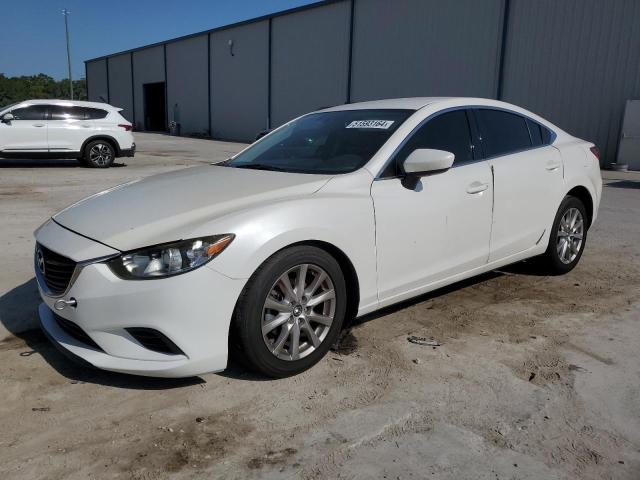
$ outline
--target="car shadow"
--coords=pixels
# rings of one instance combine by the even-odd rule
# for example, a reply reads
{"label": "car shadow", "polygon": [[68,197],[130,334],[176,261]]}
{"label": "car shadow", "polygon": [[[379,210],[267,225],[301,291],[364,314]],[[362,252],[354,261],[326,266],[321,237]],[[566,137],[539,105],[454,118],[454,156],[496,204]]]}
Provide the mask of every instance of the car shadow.
{"label": "car shadow", "polygon": [[633,189],[640,189],[640,181],[628,180],[618,180],[620,181],[615,181],[606,183],[605,186],[608,187],[616,188]]}
{"label": "car shadow", "polygon": [[[140,390],[164,390],[185,387],[205,383],[201,377],[193,377],[181,379],[169,379],[145,377],[104,371],[85,366],[72,361],[54,347],[39,328],[32,328],[38,324],[37,315],[37,310],[40,300],[35,278],[16,287],[0,297],[0,322],[18,341],[10,338],[0,342],[0,350],[8,349],[22,357],[27,357],[38,354],[53,368],[60,374],[74,383],[90,383],[117,388]],[[25,326],[32,327],[25,331]]]}
{"label": "car shadow", "polygon": [[[0,158],[0,168],[89,168],[84,166],[74,159],[6,159]],[[125,162],[119,163],[114,162],[110,168],[126,167],[128,165]]]}
{"label": "car shadow", "polygon": [[[35,354],[39,355],[54,369],[73,383],[92,383],[117,388],[143,390],[161,390],[186,387],[207,382],[203,378],[197,377],[178,379],[153,378],[105,371],[88,367],[74,362],[58,351],[50,342],[39,328],[32,328],[38,324],[37,311],[40,300],[35,277],[16,287],[0,297],[0,322],[13,336],[25,343],[22,349],[9,339],[0,342],[0,351],[8,347],[24,358]],[[338,355],[347,350],[357,349],[357,345],[340,345],[351,342],[350,329],[420,303],[508,274],[539,276],[546,275],[536,261],[521,262],[499,270],[495,270],[439,289],[382,309],[361,317],[346,320],[342,332],[336,345],[332,346],[332,351]],[[227,370],[215,374],[221,377],[243,381],[257,382],[274,380],[249,370],[237,355],[231,355]],[[25,325],[32,327],[25,331]]]}

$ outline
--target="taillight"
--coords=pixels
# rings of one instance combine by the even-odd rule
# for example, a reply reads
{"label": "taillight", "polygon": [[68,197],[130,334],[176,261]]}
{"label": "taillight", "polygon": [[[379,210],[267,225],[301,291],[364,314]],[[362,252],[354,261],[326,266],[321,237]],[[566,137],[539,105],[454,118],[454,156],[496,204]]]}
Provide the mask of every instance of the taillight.
{"label": "taillight", "polygon": [[599,162],[600,158],[600,151],[598,147],[596,146],[592,146],[590,149],[590,150],[598,160]]}
{"label": "taillight", "polygon": [[127,131],[131,131],[133,127],[129,124],[119,124],[118,127],[122,127],[123,128]]}

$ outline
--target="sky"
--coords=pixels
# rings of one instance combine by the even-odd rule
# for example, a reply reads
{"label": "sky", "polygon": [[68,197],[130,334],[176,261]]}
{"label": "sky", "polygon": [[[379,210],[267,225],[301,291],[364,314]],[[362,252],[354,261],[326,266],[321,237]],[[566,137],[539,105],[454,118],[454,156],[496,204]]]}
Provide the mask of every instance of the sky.
{"label": "sky", "polygon": [[68,18],[71,41],[72,75],[75,80],[85,76],[84,60],[161,41],[276,12],[303,5],[317,2],[317,0],[131,0],[112,0],[106,1],[84,0],[4,0],[0,24],[0,72],[8,76],[28,75],[44,73],[56,79],[67,78],[67,64],[63,8],[71,12]]}

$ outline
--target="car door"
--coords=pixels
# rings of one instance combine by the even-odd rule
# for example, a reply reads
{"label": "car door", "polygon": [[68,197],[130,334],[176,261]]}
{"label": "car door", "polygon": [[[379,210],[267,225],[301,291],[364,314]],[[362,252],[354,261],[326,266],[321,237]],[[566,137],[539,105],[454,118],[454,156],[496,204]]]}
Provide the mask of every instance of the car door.
{"label": "car door", "polygon": [[514,112],[487,108],[474,109],[482,141],[482,147],[486,158],[493,170],[494,178],[494,205],[491,244],[490,261],[500,260],[533,248],[551,225],[559,204],[559,196],[563,187],[563,171],[560,153],[555,148],[544,144],[552,141],[546,128]]}
{"label": "car door", "polygon": [[31,105],[15,108],[10,113],[14,116],[13,120],[0,123],[0,148],[3,152],[9,153],[46,152],[48,148],[47,141],[47,126],[45,121],[47,109],[46,105]]}
{"label": "car door", "polygon": [[48,130],[49,148],[50,152],[80,152],[82,146],[84,142],[90,135],[94,126],[93,120],[89,119],[89,115],[86,108],[72,105],[51,105],[50,112]]}
{"label": "car door", "polygon": [[[467,110],[461,109],[437,114],[415,129],[398,151],[379,179],[373,182],[371,192],[375,210],[379,298],[381,302],[408,298],[433,283],[450,278],[486,264],[489,252],[492,200],[492,179],[489,164],[475,156],[471,125]],[[449,151],[455,154],[454,164],[449,170],[422,177],[415,190],[406,188],[401,181],[402,163],[412,151],[418,148],[428,148]]]}

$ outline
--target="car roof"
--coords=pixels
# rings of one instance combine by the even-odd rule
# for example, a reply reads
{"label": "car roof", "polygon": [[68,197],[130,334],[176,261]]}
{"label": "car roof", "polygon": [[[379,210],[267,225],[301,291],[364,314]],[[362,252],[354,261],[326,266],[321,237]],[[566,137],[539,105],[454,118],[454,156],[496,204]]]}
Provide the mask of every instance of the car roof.
{"label": "car roof", "polygon": [[346,110],[369,109],[402,109],[417,110],[427,105],[441,101],[451,99],[455,97],[408,97],[406,98],[400,98],[384,99],[340,105],[320,110],[321,111],[337,111]]}
{"label": "car roof", "polygon": [[406,109],[416,111],[428,106],[435,106],[442,105],[443,108],[468,106],[471,107],[493,107],[511,110],[522,113],[530,113],[518,106],[497,100],[485,98],[467,97],[409,97],[407,98],[396,98],[370,101],[340,105],[319,110],[324,112],[365,109]]}
{"label": "car roof", "polygon": [[32,99],[30,100],[26,100],[18,103],[15,105],[22,105],[26,104],[33,105],[43,104],[48,105],[75,106],[88,107],[108,109],[115,109],[117,108],[106,103],[74,100],[62,99]]}

